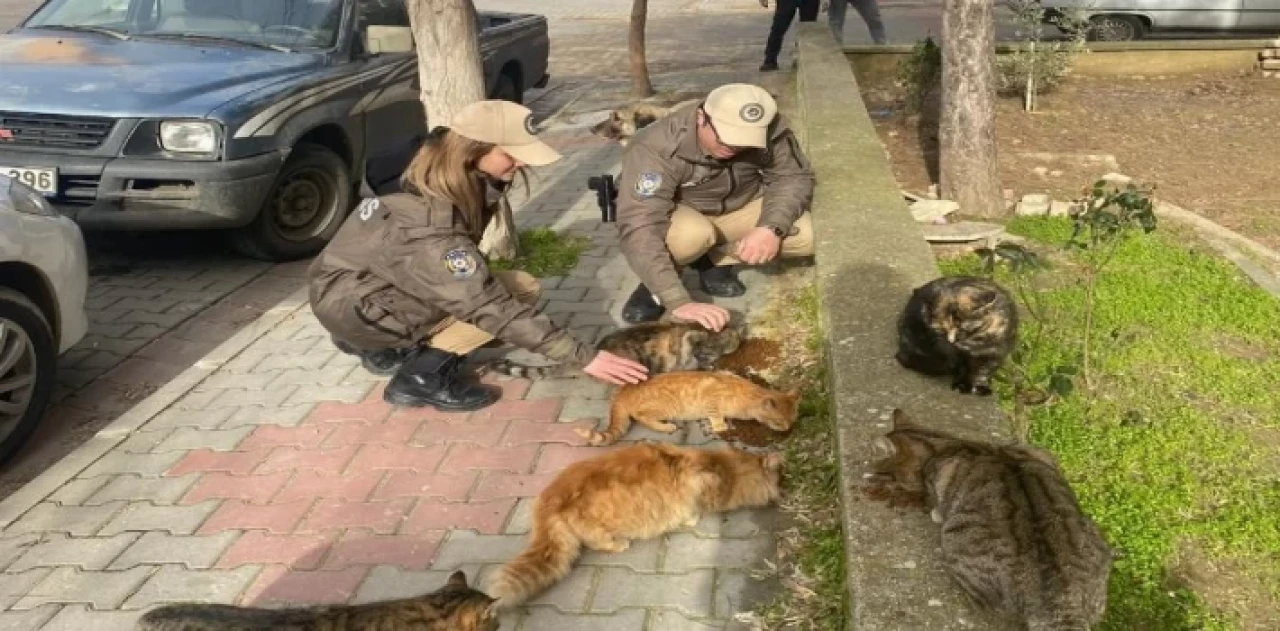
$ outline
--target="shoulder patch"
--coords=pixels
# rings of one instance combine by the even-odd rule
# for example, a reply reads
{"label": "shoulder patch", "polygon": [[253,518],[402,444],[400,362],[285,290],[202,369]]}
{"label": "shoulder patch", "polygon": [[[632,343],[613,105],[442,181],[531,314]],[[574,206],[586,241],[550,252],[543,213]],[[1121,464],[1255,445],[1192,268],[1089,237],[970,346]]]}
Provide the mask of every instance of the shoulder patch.
{"label": "shoulder patch", "polygon": [[474,256],[467,249],[461,248],[454,248],[449,250],[444,254],[443,258],[446,269],[456,278],[461,279],[469,278],[474,275],[478,268],[478,264]]}
{"label": "shoulder patch", "polygon": [[662,184],[662,178],[661,174],[650,172],[645,172],[638,177],[635,186],[635,190],[636,194],[642,197],[650,197],[654,195]]}
{"label": "shoulder patch", "polygon": [[361,221],[368,221],[381,206],[381,200],[376,197],[364,199],[359,205],[356,210]]}

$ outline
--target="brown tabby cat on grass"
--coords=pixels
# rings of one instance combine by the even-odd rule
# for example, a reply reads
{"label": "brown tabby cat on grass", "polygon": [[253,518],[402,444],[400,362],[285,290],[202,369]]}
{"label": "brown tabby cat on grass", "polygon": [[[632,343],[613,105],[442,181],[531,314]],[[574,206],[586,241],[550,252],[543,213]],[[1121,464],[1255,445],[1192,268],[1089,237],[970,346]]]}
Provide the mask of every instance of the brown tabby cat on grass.
{"label": "brown tabby cat on grass", "polygon": [[[743,331],[738,328],[726,327],[718,332],[711,331],[696,323],[668,321],[643,323],[608,334],[597,343],[597,350],[609,352],[645,365],[650,375],[678,371],[710,370],[720,358],[737,350],[743,337]],[[579,376],[581,371],[563,364],[548,366],[528,366],[501,359],[490,364],[489,369],[499,374],[532,379],[544,379]]]}
{"label": "brown tabby cat on grass", "polygon": [[888,455],[875,467],[881,472],[891,474],[908,489],[923,489],[933,520],[941,525],[942,560],[945,568],[966,594],[981,607],[1021,619],[1030,631],[1087,631],[1101,619],[1105,610],[1112,554],[1099,528],[1081,509],[1075,495],[1049,452],[1032,446],[1000,446],[968,440],[914,425],[901,410],[894,410],[894,430],[875,440],[876,449]]}
{"label": "brown tabby cat on grass", "polygon": [[963,393],[991,394],[990,380],[1016,344],[1018,321],[1016,304],[1006,290],[988,279],[968,276],[950,276],[936,279],[916,289],[908,301],[898,322],[899,346],[896,358],[904,367],[929,375],[953,375],[953,388]]}
{"label": "brown tabby cat on grass", "polygon": [[579,429],[578,433],[596,446],[613,444],[627,432],[634,420],[657,432],[672,433],[678,428],[668,421],[694,421],[708,419],[714,432],[727,431],[726,418],[755,420],[776,431],[787,431],[798,416],[799,391],[780,392],[768,389],[727,371],[709,372],[678,372],[656,375],[641,383],[619,387],[611,402],[608,428],[603,432]]}
{"label": "brown tabby cat on grass", "polygon": [[468,586],[465,574],[458,570],[452,574],[444,586],[433,592],[417,597],[354,605],[329,605],[284,609],[256,608],[200,603],[166,605],[148,612],[138,620],[137,631],[497,631],[500,627],[492,597]]}
{"label": "brown tabby cat on grass", "polygon": [[572,464],[559,474],[535,500],[528,548],[493,575],[486,590],[498,600],[497,607],[515,606],[567,576],[582,547],[618,553],[627,549],[632,539],[650,539],[684,526],[694,526],[703,514],[725,512],[741,508],[765,506],[778,500],[782,457],[776,454],[758,455],[726,447],[707,449],[641,442]]}

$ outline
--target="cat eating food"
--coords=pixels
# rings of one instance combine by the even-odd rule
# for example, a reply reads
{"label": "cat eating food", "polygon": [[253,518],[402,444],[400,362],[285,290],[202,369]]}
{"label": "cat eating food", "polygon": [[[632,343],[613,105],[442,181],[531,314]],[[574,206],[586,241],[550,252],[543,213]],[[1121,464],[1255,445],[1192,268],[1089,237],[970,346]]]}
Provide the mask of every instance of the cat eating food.
{"label": "cat eating food", "polygon": [[1030,631],[1086,631],[1098,623],[1105,611],[1112,553],[1096,523],[1082,511],[1075,495],[1050,453],[1034,446],[999,446],[960,438],[914,424],[901,410],[894,410],[892,431],[876,439],[875,446],[885,457],[876,463],[877,472],[888,474],[908,490],[923,490],[932,520],[941,525],[942,566],[970,599],[980,607],[1022,619]]}
{"label": "cat eating food", "polygon": [[632,422],[636,421],[656,432],[671,433],[678,428],[669,421],[695,421],[708,418],[713,432],[720,433],[728,430],[727,418],[755,420],[776,431],[788,431],[793,424],[798,413],[799,391],[779,392],[758,385],[750,380],[726,371],[708,372],[676,372],[656,375],[641,383],[620,387],[614,396],[610,406],[608,427],[603,432],[579,429],[578,433],[596,446],[613,444],[627,432]]}
{"label": "cat eating food", "polygon": [[517,605],[565,577],[584,546],[595,551],[621,552],[628,548],[632,539],[650,539],[684,526],[693,527],[702,515],[767,505],[780,499],[781,455],[759,455],[727,447],[707,449],[642,442],[574,463],[562,471],[537,498],[532,509],[532,528],[526,549],[494,574],[486,589],[497,601],[498,608]]}
{"label": "cat eating food", "polygon": [[467,585],[466,575],[458,570],[450,576],[445,585],[433,592],[417,597],[353,605],[336,604],[282,609],[247,607],[222,604],[186,603],[165,605],[149,611],[140,618],[136,626],[137,631],[499,631],[500,625],[494,605],[495,599]]}
{"label": "cat eating food", "polygon": [[933,280],[914,290],[898,321],[899,348],[896,358],[902,366],[929,375],[952,375],[953,388],[963,393],[991,394],[990,380],[1000,365],[1015,347],[1018,327],[1018,316],[1015,302],[1005,289],[987,279],[969,276],[948,276]]}

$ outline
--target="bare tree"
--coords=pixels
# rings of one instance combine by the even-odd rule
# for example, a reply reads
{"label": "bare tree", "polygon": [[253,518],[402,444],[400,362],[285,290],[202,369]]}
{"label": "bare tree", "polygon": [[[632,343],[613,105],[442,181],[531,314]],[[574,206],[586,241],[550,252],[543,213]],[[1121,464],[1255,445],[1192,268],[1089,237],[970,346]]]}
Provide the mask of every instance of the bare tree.
{"label": "bare tree", "polygon": [[[473,0],[404,0],[409,13],[417,54],[422,99],[429,128],[448,124],[453,114],[463,107],[486,97],[485,81],[479,47],[479,19]],[[485,231],[478,249],[493,259],[512,259],[519,255],[519,243],[510,206],[505,197]]]}
{"label": "bare tree", "polygon": [[942,110],[939,122],[940,184],[942,197],[957,201],[964,213],[984,217],[996,217],[1004,214],[1004,202],[998,175],[995,106],[996,95],[993,9],[991,0],[945,0],[942,39]]}
{"label": "bare tree", "polygon": [[647,19],[647,0],[633,0],[630,22],[629,37],[629,47],[631,79],[632,85],[631,94],[632,98],[647,98],[655,93],[648,73],[645,34]]}

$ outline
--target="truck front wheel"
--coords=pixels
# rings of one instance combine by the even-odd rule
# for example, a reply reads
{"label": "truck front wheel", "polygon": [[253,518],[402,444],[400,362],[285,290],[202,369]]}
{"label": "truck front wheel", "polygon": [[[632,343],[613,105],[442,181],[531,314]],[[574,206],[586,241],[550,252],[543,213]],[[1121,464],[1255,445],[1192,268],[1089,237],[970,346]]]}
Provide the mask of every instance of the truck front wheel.
{"label": "truck front wheel", "polygon": [[242,254],[254,258],[277,262],[306,258],[318,254],[337,231],[352,202],[353,189],[351,176],[345,162],[333,151],[321,145],[300,142],[294,149],[279,173],[257,216],[252,223],[233,234],[233,247]]}

